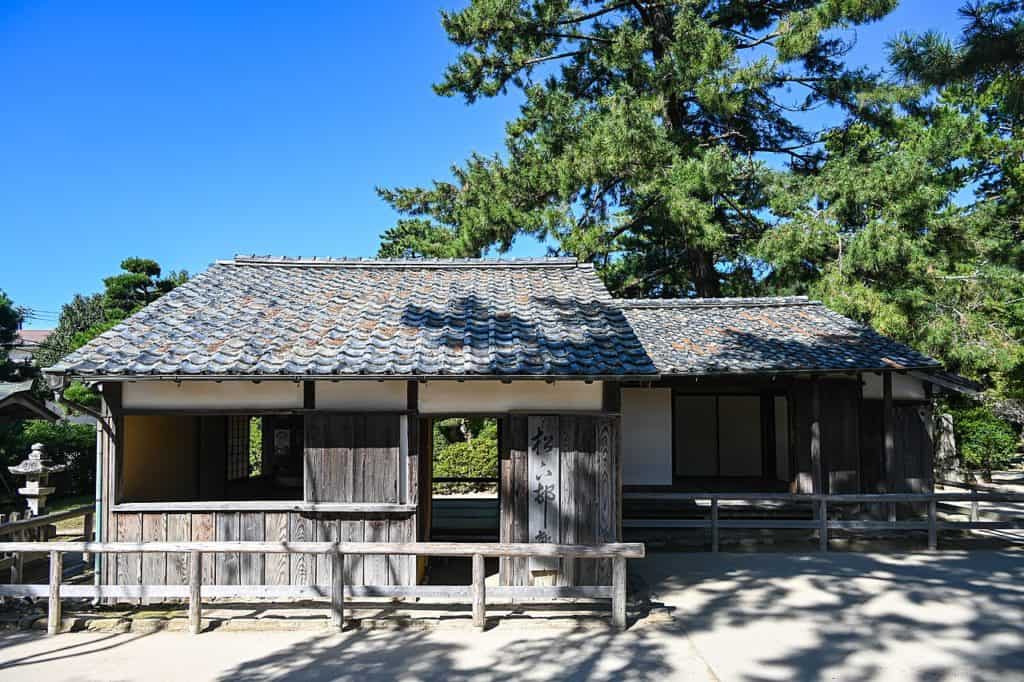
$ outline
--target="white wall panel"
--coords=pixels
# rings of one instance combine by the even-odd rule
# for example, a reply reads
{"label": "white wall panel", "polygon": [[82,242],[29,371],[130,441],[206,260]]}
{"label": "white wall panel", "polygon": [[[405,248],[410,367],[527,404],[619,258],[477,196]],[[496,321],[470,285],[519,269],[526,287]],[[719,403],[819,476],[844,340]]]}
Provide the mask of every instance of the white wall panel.
{"label": "white wall panel", "polygon": [[666,388],[623,388],[622,393],[622,447],[623,485],[668,485],[672,483],[672,391]]}
{"label": "white wall panel", "polygon": [[319,381],[315,383],[316,409],[333,410],[350,410],[354,411],[365,410],[391,410],[404,411],[407,406],[407,381],[359,381]]}
{"label": "white wall panel", "polygon": [[539,412],[559,410],[578,411],[599,411],[602,406],[602,382],[596,381],[590,384],[580,381],[557,381],[551,384],[540,380],[516,381],[506,384],[499,381],[474,380],[465,382],[449,381],[430,381],[419,386],[419,409],[421,413],[432,414],[502,413],[512,411],[535,410]]}
{"label": "white wall panel", "polygon": [[292,381],[263,381],[257,384],[250,381],[226,381],[222,382],[195,380],[178,383],[170,381],[150,381],[126,382],[123,386],[122,402],[125,409],[237,409],[242,408],[265,409],[297,409],[303,406],[303,384]]}

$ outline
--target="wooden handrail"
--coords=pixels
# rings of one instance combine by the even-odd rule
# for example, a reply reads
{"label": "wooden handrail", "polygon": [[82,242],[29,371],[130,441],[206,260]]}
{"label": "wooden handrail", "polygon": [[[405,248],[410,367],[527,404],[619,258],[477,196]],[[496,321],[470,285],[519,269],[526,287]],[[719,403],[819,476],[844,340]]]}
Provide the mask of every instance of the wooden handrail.
{"label": "wooden handrail", "polygon": [[0,536],[7,535],[51,524],[60,521],[81,516],[88,516],[94,514],[95,510],[94,505],[81,505],[64,511],[41,515],[21,520],[0,524]]}
{"label": "wooden handrail", "polygon": [[[697,519],[658,519],[644,518],[623,520],[624,527],[693,528],[710,528],[712,552],[719,551],[719,529],[797,529],[814,530],[818,538],[821,551],[828,551],[828,531],[832,529],[845,530],[926,530],[928,535],[928,550],[936,550],[938,540],[938,531],[944,529],[975,529],[1024,528],[1024,521],[979,521],[979,502],[1001,502],[1024,503],[1024,494],[992,491],[978,491],[963,493],[879,493],[823,494],[736,492],[648,492],[624,493],[625,500],[680,501],[708,501],[710,505],[710,517]],[[720,507],[723,501],[774,502],[791,502],[808,504],[813,512],[813,519],[721,519]],[[890,505],[889,521],[829,519],[829,505],[871,504]],[[939,521],[937,513],[938,504],[943,502],[971,502],[969,521]],[[896,521],[895,514],[896,503],[922,503],[927,505],[927,516],[925,520]]]}
{"label": "wooden handrail", "polygon": [[[70,542],[2,542],[0,552],[30,552],[44,550],[50,555],[50,576],[48,588],[48,633],[52,635],[61,630],[61,592],[63,553],[71,552],[115,553],[188,552],[190,559],[188,594],[190,631],[195,635],[201,631],[202,570],[203,553],[296,553],[329,555],[332,567],[329,591],[332,624],[341,629],[344,623],[345,595],[344,554],[369,555],[472,556],[473,579],[471,587],[473,625],[483,628],[486,622],[485,604],[484,557],[513,557],[552,556],[569,558],[612,559],[612,623],[619,628],[626,627],[626,559],[644,557],[645,549],[643,543],[612,543],[595,545],[504,543],[386,543],[330,542],[275,543],[259,542],[146,542],[142,543]],[[32,596],[38,595],[38,585],[0,585],[1,594]],[[496,590],[505,593],[527,592],[537,589],[530,587],[503,587]],[[98,595],[111,586],[93,585],[84,588]],[[68,592],[80,593],[84,586],[69,586]],[[132,587],[146,589],[144,585],[111,587]],[[408,589],[414,596],[417,585]],[[569,592],[574,588],[554,588]],[[577,588],[590,591],[596,588]],[[164,586],[156,586],[155,593]],[[381,589],[367,586],[367,590]]]}
{"label": "wooden handrail", "polygon": [[786,501],[802,503],[811,503],[823,500],[831,504],[855,504],[872,502],[885,503],[963,501],[1024,502],[1024,493],[985,491],[958,493],[854,493],[831,494],[811,493],[789,493],[681,492],[667,491],[665,492],[624,492],[624,498],[628,500],[685,501],[709,500],[730,501]]}
{"label": "wooden handrail", "polygon": [[333,542],[260,542],[238,541],[182,542],[159,542],[0,542],[0,552],[28,552],[49,551],[105,553],[154,553],[199,551],[206,553],[290,553],[315,554],[398,555],[469,557],[479,554],[485,557],[526,557],[539,556],[594,559],[611,558],[642,558],[646,555],[644,543],[614,543],[595,545],[508,543],[447,543],[425,542],[399,543]]}

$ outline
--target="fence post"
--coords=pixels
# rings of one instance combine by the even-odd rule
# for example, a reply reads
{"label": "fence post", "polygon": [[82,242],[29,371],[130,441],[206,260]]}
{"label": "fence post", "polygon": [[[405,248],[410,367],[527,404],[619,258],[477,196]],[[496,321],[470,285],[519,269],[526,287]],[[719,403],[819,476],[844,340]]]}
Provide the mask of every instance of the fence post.
{"label": "fence post", "polygon": [[712,552],[716,554],[719,550],[719,527],[718,523],[719,519],[719,501],[717,497],[713,497],[711,500],[711,524],[712,546]]}
{"label": "fence post", "polygon": [[828,516],[827,501],[824,496],[820,499],[819,522],[820,526],[819,533],[819,539],[820,551],[824,552],[828,552]]}
{"label": "fence post", "polygon": [[193,634],[199,634],[201,630],[201,595],[202,573],[202,552],[193,550],[190,554],[189,610],[189,620],[190,632]]}
{"label": "fence post", "polygon": [[[93,513],[88,513],[84,516],[83,523],[83,542],[92,542],[93,528]],[[91,554],[88,552],[83,552],[82,556],[83,562],[88,563],[91,559]]]}
{"label": "fence post", "polygon": [[[11,584],[22,584],[24,577],[24,552],[18,552],[14,554],[14,560],[11,567]],[[12,535],[12,540],[17,541],[26,540],[25,530]],[[11,521],[16,521],[19,517],[18,512],[11,513]]]}
{"label": "fence post", "polygon": [[50,551],[49,601],[48,606],[48,622],[47,629],[48,635],[55,635],[60,631],[61,623],[61,616],[60,589],[62,577],[62,554],[58,551]]}
{"label": "fence post", "polygon": [[934,496],[929,500],[928,523],[928,547],[929,551],[935,551],[937,548],[937,502]]}
{"label": "fence post", "polygon": [[979,503],[977,499],[971,499],[970,516],[970,520],[972,523],[978,521],[979,513]]}
{"label": "fence post", "polygon": [[626,605],[627,576],[626,565],[626,559],[620,555],[613,558],[613,583],[612,606],[612,622],[614,627],[621,629],[625,629],[627,624]]}
{"label": "fence post", "polygon": [[484,556],[480,554],[474,554],[472,560],[472,578],[473,582],[472,591],[472,609],[473,625],[481,629],[485,628],[486,622],[485,591],[485,565]]}
{"label": "fence post", "polygon": [[331,554],[332,575],[331,590],[331,619],[332,625],[340,631],[344,629],[344,555],[335,548]]}

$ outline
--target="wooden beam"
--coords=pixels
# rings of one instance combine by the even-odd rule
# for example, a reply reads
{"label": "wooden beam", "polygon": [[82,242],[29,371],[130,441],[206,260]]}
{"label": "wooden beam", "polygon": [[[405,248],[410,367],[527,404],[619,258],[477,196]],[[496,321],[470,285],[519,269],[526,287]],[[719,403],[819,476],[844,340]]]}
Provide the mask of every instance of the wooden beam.
{"label": "wooden beam", "polygon": [[621,385],[619,382],[605,381],[602,385],[602,412],[609,413],[617,414],[621,412]]}
{"label": "wooden beam", "polygon": [[303,381],[303,408],[307,410],[314,410],[316,407],[316,395],[315,382],[311,381]]}
{"label": "wooden beam", "polygon": [[407,381],[407,404],[406,409],[412,413],[418,412],[419,396],[419,383],[416,381]]}

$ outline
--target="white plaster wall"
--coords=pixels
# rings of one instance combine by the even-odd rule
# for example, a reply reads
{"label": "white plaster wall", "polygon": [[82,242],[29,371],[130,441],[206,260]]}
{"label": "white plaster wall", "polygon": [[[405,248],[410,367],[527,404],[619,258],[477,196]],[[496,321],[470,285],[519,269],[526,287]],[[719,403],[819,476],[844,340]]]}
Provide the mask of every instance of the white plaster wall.
{"label": "white plaster wall", "polygon": [[405,410],[407,406],[407,381],[342,381],[334,382],[316,381],[315,386],[315,404],[317,409],[336,410]]}
{"label": "white plaster wall", "polygon": [[558,381],[551,383],[539,380],[514,381],[507,384],[498,381],[475,380],[466,382],[448,381],[429,381],[419,385],[419,412],[427,414],[503,413],[510,411],[532,410],[539,412],[556,410],[583,411],[596,411],[602,409],[602,382],[596,381],[590,384],[580,381]]}
{"label": "white plaster wall", "polygon": [[622,430],[623,484],[628,485],[666,485],[672,483],[672,391],[666,388],[624,388],[621,395],[622,407],[621,426]]}
{"label": "white plaster wall", "polygon": [[215,409],[219,408],[294,409],[303,407],[303,384],[292,381],[263,381],[257,384],[250,381],[226,381],[220,382],[196,380],[177,383],[170,381],[151,381],[127,382],[123,385],[122,406],[127,409]]}
{"label": "white plaster wall", "polygon": [[[926,396],[923,382],[915,377],[893,373],[893,396],[895,400],[925,400]],[[864,380],[863,395],[864,399],[876,399],[881,400],[883,396],[883,384],[882,375],[877,373],[866,373],[862,375]]]}

